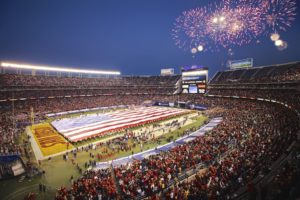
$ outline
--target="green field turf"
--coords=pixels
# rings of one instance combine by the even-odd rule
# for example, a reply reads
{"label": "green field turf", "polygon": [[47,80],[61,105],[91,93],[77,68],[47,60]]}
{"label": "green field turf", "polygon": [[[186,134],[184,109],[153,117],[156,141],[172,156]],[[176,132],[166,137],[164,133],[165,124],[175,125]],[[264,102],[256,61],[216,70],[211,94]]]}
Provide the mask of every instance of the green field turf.
{"label": "green field turf", "polygon": [[[68,161],[64,161],[60,155],[49,160],[42,161],[40,167],[45,171],[45,175],[36,176],[31,179],[25,178],[23,182],[19,182],[20,177],[10,180],[6,180],[0,181],[0,199],[3,200],[20,199],[24,199],[24,195],[30,192],[35,192],[37,199],[54,199],[56,189],[64,185],[67,186],[71,186],[70,177],[73,176],[76,180],[80,175],[75,165],[71,163],[70,159]],[[181,128],[182,129],[170,132],[163,135],[159,138],[161,144],[157,144],[157,142],[150,141],[143,144],[143,151],[165,144],[180,137],[184,131],[193,128],[199,128],[208,118],[204,116],[196,117],[194,122]],[[95,155],[103,149],[97,149],[95,150],[90,150],[89,152],[83,151],[77,154],[76,161],[83,170],[84,168],[84,163],[90,159],[89,154],[91,152]],[[138,145],[130,151],[125,152],[125,151],[117,153],[111,157],[100,161],[104,161],[118,158],[131,155],[133,150],[134,154],[140,152],[140,145]],[[44,183],[47,187],[47,193],[39,192],[38,187],[38,183]],[[74,158],[71,154],[69,158]],[[130,140],[129,144],[133,142]]]}

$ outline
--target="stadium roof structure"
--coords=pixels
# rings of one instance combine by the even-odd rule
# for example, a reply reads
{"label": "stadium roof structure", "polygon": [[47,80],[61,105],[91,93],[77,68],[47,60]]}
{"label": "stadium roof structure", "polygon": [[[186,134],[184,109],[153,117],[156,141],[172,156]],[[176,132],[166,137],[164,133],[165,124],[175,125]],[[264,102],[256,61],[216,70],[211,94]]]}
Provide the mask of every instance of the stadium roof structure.
{"label": "stadium roof structure", "polygon": [[17,63],[3,62],[1,62],[1,67],[5,68],[18,69],[33,70],[50,71],[59,72],[76,73],[89,74],[108,75],[121,75],[121,72],[119,71],[93,70],[89,70],[72,68],[56,67],[40,65],[21,64]]}

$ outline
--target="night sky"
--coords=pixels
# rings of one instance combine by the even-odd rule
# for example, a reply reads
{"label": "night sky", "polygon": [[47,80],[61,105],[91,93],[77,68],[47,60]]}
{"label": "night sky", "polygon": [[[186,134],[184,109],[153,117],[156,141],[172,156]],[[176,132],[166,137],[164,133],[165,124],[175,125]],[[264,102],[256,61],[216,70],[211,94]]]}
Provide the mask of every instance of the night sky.
{"label": "night sky", "polygon": [[292,27],[280,35],[288,44],[288,49],[279,52],[268,36],[260,37],[260,44],[255,42],[241,47],[233,48],[234,56],[229,56],[226,50],[215,53],[207,52],[194,56],[188,51],[184,51],[176,46],[171,36],[171,31],[176,18],[185,10],[208,4],[212,0],[99,0],[95,1],[87,0],[0,0],[0,60],[6,60],[45,65],[94,69],[120,70],[125,75],[158,75],[161,68],[174,68],[179,73],[179,67],[185,65],[202,65],[209,68],[211,77],[218,70],[226,70],[226,60],[231,59],[254,58],[254,66],[276,64],[300,60],[300,14],[298,0],[297,18]]}

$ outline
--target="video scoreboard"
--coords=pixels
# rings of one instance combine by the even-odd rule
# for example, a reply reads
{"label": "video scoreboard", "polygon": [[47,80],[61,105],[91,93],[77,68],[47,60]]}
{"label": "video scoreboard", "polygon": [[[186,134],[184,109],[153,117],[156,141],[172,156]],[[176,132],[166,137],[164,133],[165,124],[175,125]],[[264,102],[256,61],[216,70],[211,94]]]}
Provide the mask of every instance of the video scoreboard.
{"label": "video scoreboard", "polygon": [[206,92],[208,77],[208,68],[207,68],[200,66],[186,66],[181,68],[182,76],[182,93],[197,94],[203,94]]}
{"label": "video scoreboard", "polygon": [[249,68],[253,67],[253,58],[246,58],[248,59],[236,60],[232,60],[228,61],[228,67],[231,69],[242,69]]}

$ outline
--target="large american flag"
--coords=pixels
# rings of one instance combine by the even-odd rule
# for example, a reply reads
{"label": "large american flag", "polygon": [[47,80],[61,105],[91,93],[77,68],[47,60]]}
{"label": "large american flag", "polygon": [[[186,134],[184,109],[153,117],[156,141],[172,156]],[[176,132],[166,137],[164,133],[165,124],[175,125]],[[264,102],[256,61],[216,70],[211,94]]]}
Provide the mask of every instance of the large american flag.
{"label": "large american flag", "polygon": [[72,118],[67,118],[56,120],[51,123],[60,133],[70,141],[75,142],[94,137],[106,135],[106,134],[119,131],[124,129],[141,125],[162,120],[175,116],[181,115],[190,111],[182,109],[162,107],[136,107],[131,109],[121,110],[104,114],[95,114],[83,115],[78,117]]}

